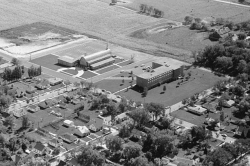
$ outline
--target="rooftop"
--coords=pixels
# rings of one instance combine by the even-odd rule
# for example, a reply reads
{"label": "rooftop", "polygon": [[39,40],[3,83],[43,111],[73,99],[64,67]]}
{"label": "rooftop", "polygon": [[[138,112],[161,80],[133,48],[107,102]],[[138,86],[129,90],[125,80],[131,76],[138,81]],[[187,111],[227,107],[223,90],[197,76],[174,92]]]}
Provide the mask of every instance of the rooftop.
{"label": "rooftop", "polygon": [[153,77],[157,76],[168,71],[174,70],[179,68],[185,64],[185,63],[175,60],[163,58],[161,58],[158,60],[151,63],[159,64],[158,65],[160,66],[153,69],[149,72],[144,71],[146,72],[143,73],[136,76],[146,79],[149,79]]}
{"label": "rooftop", "polygon": [[46,147],[40,142],[36,143],[36,145],[34,147],[34,149],[36,149],[40,151],[41,151]]}
{"label": "rooftop", "polygon": [[77,60],[79,59],[77,58],[73,58],[69,56],[65,55],[67,56],[62,56],[57,59],[60,60],[65,61],[71,63],[76,61]]}

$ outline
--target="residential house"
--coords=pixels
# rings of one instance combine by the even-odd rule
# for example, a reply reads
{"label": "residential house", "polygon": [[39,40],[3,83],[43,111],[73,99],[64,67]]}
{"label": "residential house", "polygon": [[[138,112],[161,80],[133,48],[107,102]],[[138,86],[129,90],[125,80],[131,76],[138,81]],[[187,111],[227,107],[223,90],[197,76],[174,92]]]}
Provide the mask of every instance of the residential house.
{"label": "residential house", "polygon": [[85,114],[82,110],[80,113],[79,111],[79,114],[78,119],[84,122],[85,123],[89,123],[90,121],[90,116]]}
{"label": "residential house", "polygon": [[54,86],[59,84],[63,82],[64,81],[60,78],[49,78],[48,81],[51,86]]}
{"label": "residential house", "polygon": [[47,86],[45,85],[41,85],[43,84],[39,83],[35,85],[35,88],[39,89],[37,90],[42,90],[47,89]]}
{"label": "residential house", "polygon": [[33,150],[35,154],[39,154],[42,155],[46,148],[41,142],[37,142],[33,149]]}
{"label": "residential house", "polygon": [[30,94],[35,93],[36,89],[35,87],[31,86],[29,86],[27,90],[26,88],[26,93]]}
{"label": "residential house", "polygon": [[57,147],[61,145],[61,144],[58,139],[54,139],[56,138],[49,140],[48,144],[52,146],[53,147]]}
{"label": "residential house", "polygon": [[246,126],[239,126],[236,130],[235,135],[237,135],[244,138],[250,138],[250,127]]}
{"label": "residential house", "polygon": [[74,127],[74,122],[70,120],[64,120],[63,125],[69,127]]}
{"label": "residential house", "polygon": [[33,112],[34,113],[40,110],[40,107],[37,105],[31,105],[27,106],[27,111]]}
{"label": "residential house", "polygon": [[40,108],[41,109],[47,109],[48,107],[46,103],[44,102],[46,101],[43,101],[38,104],[38,105]]}
{"label": "residential house", "polygon": [[58,102],[56,99],[48,99],[46,100],[45,101],[46,105],[49,107],[51,107],[59,103]]}
{"label": "residential house", "polygon": [[202,115],[208,110],[204,108],[199,105],[196,105],[192,107],[191,106],[187,107],[189,112],[190,112],[200,115]]}
{"label": "residential house", "polygon": [[23,109],[15,110],[13,111],[13,115],[18,118],[19,118],[27,114],[26,108],[21,108]]}
{"label": "residential house", "polygon": [[223,27],[221,28],[212,30],[212,32],[209,36],[209,39],[212,41],[217,41],[221,38],[225,37],[229,34],[230,30],[228,27]]}
{"label": "residential house", "polygon": [[77,137],[68,133],[65,133],[61,135],[62,139],[66,142],[68,143],[72,143],[76,141],[77,139]]}
{"label": "residential house", "polygon": [[74,135],[78,136],[79,137],[84,137],[90,134],[90,133],[89,129],[85,126],[75,126]]}
{"label": "residential house", "polygon": [[22,161],[22,157],[19,155],[14,155],[12,156],[11,157],[11,158],[14,163],[14,165],[20,165]]}
{"label": "residential house", "polygon": [[232,107],[235,102],[234,100],[230,100],[226,101],[227,105],[225,106]]}
{"label": "residential house", "polygon": [[95,132],[96,132],[100,131],[103,127],[103,119],[97,118],[94,119],[90,122],[89,129]]}
{"label": "residential house", "polygon": [[216,109],[217,103],[216,105],[213,103],[206,103],[201,106],[204,107],[206,110],[207,108],[207,111],[214,113],[216,113]]}

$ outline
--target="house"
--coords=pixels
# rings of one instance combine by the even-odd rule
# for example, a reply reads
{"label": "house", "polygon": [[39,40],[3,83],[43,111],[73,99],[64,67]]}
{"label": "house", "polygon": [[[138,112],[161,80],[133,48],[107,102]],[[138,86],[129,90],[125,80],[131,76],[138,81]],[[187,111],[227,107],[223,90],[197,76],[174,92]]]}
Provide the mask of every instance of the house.
{"label": "house", "polygon": [[103,120],[99,118],[95,118],[97,119],[94,119],[90,122],[89,129],[95,132],[96,132],[100,131],[103,127]]}
{"label": "house", "polygon": [[30,94],[35,93],[36,89],[35,87],[31,86],[29,86],[27,90],[26,88],[26,93]]}
{"label": "house", "polygon": [[63,125],[69,127],[74,127],[74,122],[70,120],[64,120]]}
{"label": "house", "polygon": [[218,41],[219,39],[224,37],[228,35],[230,31],[231,30],[227,27],[223,27],[218,29],[213,29],[211,34],[209,35],[209,39],[212,41]]}
{"label": "house", "polygon": [[46,100],[45,101],[46,105],[49,107],[51,107],[59,103],[58,102],[56,99],[48,99]]}
{"label": "house", "polygon": [[51,86],[54,86],[62,83],[64,81],[60,78],[49,78],[48,81]]}
{"label": "house", "polygon": [[36,154],[40,154],[40,155],[44,152],[46,147],[40,142],[37,142],[33,149],[34,153]]}
{"label": "house", "polygon": [[30,105],[26,107],[27,111],[33,112],[34,113],[40,110],[39,106],[37,105]]}
{"label": "house", "polygon": [[206,103],[201,106],[206,109],[207,109],[207,111],[214,113],[216,113],[216,108],[217,104],[213,104],[213,102],[209,103]]}
{"label": "house", "polygon": [[72,143],[77,140],[77,137],[68,133],[65,133],[61,135],[62,139],[66,142],[68,143]]}
{"label": "house", "polygon": [[234,100],[229,100],[227,101],[226,102],[229,107],[232,107],[235,102]]}
{"label": "house", "polygon": [[74,131],[74,135],[75,135],[79,137],[84,137],[90,134],[90,133],[89,129],[85,126],[76,126]]}
{"label": "house", "polygon": [[15,110],[13,111],[13,115],[18,118],[19,118],[27,114],[27,112],[25,108],[21,108],[23,109]]}
{"label": "house", "polygon": [[43,85],[39,83],[35,85],[35,88],[39,89],[37,90],[42,90],[47,89],[47,86]]}
{"label": "house", "polygon": [[44,100],[43,102],[41,102],[37,105],[41,108],[39,109],[47,109],[48,107],[46,103],[45,102]]}
{"label": "house", "polygon": [[11,156],[11,158],[14,163],[14,165],[20,165],[20,164],[22,161],[22,157],[18,155],[15,155]]}
{"label": "house", "polygon": [[188,111],[199,115],[202,115],[208,110],[204,108],[199,105],[196,105],[192,107],[191,106],[187,107]]}
{"label": "house", "polygon": [[60,144],[60,142],[56,139],[54,139],[56,138],[49,140],[48,144],[54,147],[58,147]]}
{"label": "house", "polygon": [[244,138],[250,138],[250,127],[246,126],[239,126],[236,130],[235,135],[237,135]]}
{"label": "house", "polygon": [[78,119],[84,122],[85,123],[89,123],[90,121],[90,116],[85,114],[82,110],[80,113],[79,111],[79,114]]}

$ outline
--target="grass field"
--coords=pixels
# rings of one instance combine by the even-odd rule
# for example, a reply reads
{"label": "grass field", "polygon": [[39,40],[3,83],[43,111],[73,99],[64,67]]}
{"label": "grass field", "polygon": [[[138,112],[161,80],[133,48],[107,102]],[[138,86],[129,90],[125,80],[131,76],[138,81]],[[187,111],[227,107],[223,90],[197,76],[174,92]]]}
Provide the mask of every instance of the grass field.
{"label": "grass field", "polygon": [[[122,79],[105,79],[103,80],[98,82],[97,85],[99,88],[104,89],[113,93],[126,88],[130,86],[131,84],[131,80],[124,80],[124,83],[122,83]],[[135,81],[133,81],[132,84],[135,84]]]}
{"label": "grass field", "polygon": [[97,74],[94,73],[90,71],[84,71],[84,74],[81,76],[79,77],[86,79],[88,79],[97,75]]}
{"label": "grass field", "polygon": [[104,69],[100,69],[96,71],[94,71],[100,74],[102,74],[115,69],[120,68],[116,65],[112,65],[110,66],[102,68]]}
{"label": "grass field", "polygon": [[58,57],[57,56],[51,54],[41,57],[31,60],[31,62],[41,66],[46,67],[53,70],[57,70],[63,67],[58,65],[57,66],[58,59],[57,61]]}
{"label": "grass field", "polygon": [[[180,101],[195,94],[211,87],[219,80],[223,79],[209,72],[198,69],[192,67],[186,71],[184,72],[188,72],[191,71],[191,78],[186,82],[178,87],[177,86],[178,80],[159,86],[149,90],[148,95],[144,98],[141,94],[136,87],[131,89],[128,91],[125,90],[118,93],[122,96],[124,96],[135,101],[136,101],[155,102],[163,104],[166,106],[172,105]],[[163,86],[166,85],[166,90],[164,94],[163,90]]]}
{"label": "grass field", "polygon": [[67,70],[63,70],[63,72],[64,72],[74,75],[78,74],[78,70],[74,70],[68,69]]}

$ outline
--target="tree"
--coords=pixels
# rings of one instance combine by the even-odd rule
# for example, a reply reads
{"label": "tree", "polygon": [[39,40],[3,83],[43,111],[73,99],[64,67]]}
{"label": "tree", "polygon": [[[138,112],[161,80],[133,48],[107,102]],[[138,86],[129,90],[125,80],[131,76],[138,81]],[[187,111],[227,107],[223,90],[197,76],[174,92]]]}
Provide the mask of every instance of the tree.
{"label": "tree", "polygon": [[132,166],[149,166],[149,162],[148,159],[142,156],[138,156],[140,157],[137,157],[132,160],[131,161],[129,165]]}
{"label": "tree", "polygon": [[84,87],[85,83],[85,81],[81,80],[80,82],[82,89]]}
{"label": "tree", "polygon": [[3,148],[4,148],[6,141],[2,134],[0,134],[0,147]]}
{"label": "tree", "polygon": [[11,116],[9,116],[6,118],[4,124],[5,122],[6,126],[8,126],[12,128],[14,127],[14,118],[11,114]]}
{"label": "tree", "polygon": [[28,128],[29,124],[29,120],[27,116],[23,116],[22,121],[22,127],[24,128]]}
{"label": "tree", "polygon": [[99,98],[102,104],[108,104],[110,101],[108,97],[107,96],[107,95],[102,94]]}
{"label": "tree", "polygon": [[220,115],[220,121],[224,122],[225,118],[224,112],[222,111]]}
{"label": "tree", "polygon": [[134,123],[134,127],[136,124],[139,128],[140,127],[148,122],[149,122],[150,118],[150,117],[147,110],[142,109],[138,108],[134,110],[129,113],[129,116],[133,119]]}
{"label": "tree", "polygon": [[159,116],[164,114],[165,110],[165,109],[164,105],[158,103],[154,103],[152,102],[150,103],[146,103],[145,106],[146,110],[149,112],[154,114],[154,120],[156,120]]}
{"label": "tree", "polygon": [[55,148],[52,153],[52,155],[56,156],[57,155],[60,153],[60,148]]}
{"label": "tree", "polygon": [[166,90],[166,86],[164,84],[163,89],[164,93]]}
{"label": "tree", "polygon": [[119,131],[119,137],[123,138],[127,138],[130,137],[131,133],[131,127],[127,125],[123,125],[121,129]]}
{"label": "tree", "polygon": [[185,24],[189,24],[188,25],[192,23],[194,19],[194,18],[190,16],[187,16],[183,19],[185,20]]}
{"label": "tree", "polygon": [[[173,139],[167,135],[160,135],[162,136],[158,136],[155,140],[152,145],[152,147],[151,151],[153,155],[156,159],[156,157],[162,158],[164,156],[171,154],[175,151],[174,149],[176,148],[174,144]],[[174,155],[176,155],[175,153]]]}
{"label": "tree", "polygon": [[123,150],[123,153],[127,161],[128,161],[133,158],[139,157],[140,156],[142,147],[138,144],[129,144],[125,145],[125,146]]}
{"label": "tree", "polygon": [[113,152],[116,152],[122,149],[122,139],[116,136],[109,136],[105,138],[106,142],[106,144],[107,148]]}
{"label": "tree", "polygon": [[67,86],[71,84],[72,83],[68,80],[65,80],[64,83],[66,87],[66,91],[68,91],[67,88],[69,87]]}
{"label": "tree", "polygon": [[98,152],[94,150],[90,147],[89,146],[85,146],[81,148],[81,154],[77,156],[77,160],[78,164],[86,166],[103,166],[105,162],[105,160],[104,156],[103,156]]}
{"label": "tree", "polygon": [[216,163],[216,166],[225,166],[228,162],[232,160],[233,156],[228,152],[222,148],[220,148],[220,147],[216,149],[211,153],[207,155],[203,163],[204,166],[210,166],[211,161],[212,163]]}
{"label": "tree", "polygon": [[16,58],[12,58],[11,63],[15,66],[16,66],[20,65],[20,61]]}
{"label": "tree", "polygon": [[121,113],[125,112],[128,108],[128,104],[127,99],[123,98],[122,97],[120,104],[119,102],[118,108]]}
{"label": "tree", "polygon": [[106,108],[107,111],[110,116],[111,114],[111,118],[114,119],[114,118],[117,114],[117,109],[116,105],[112,102],[113,103],[109,103]]}

